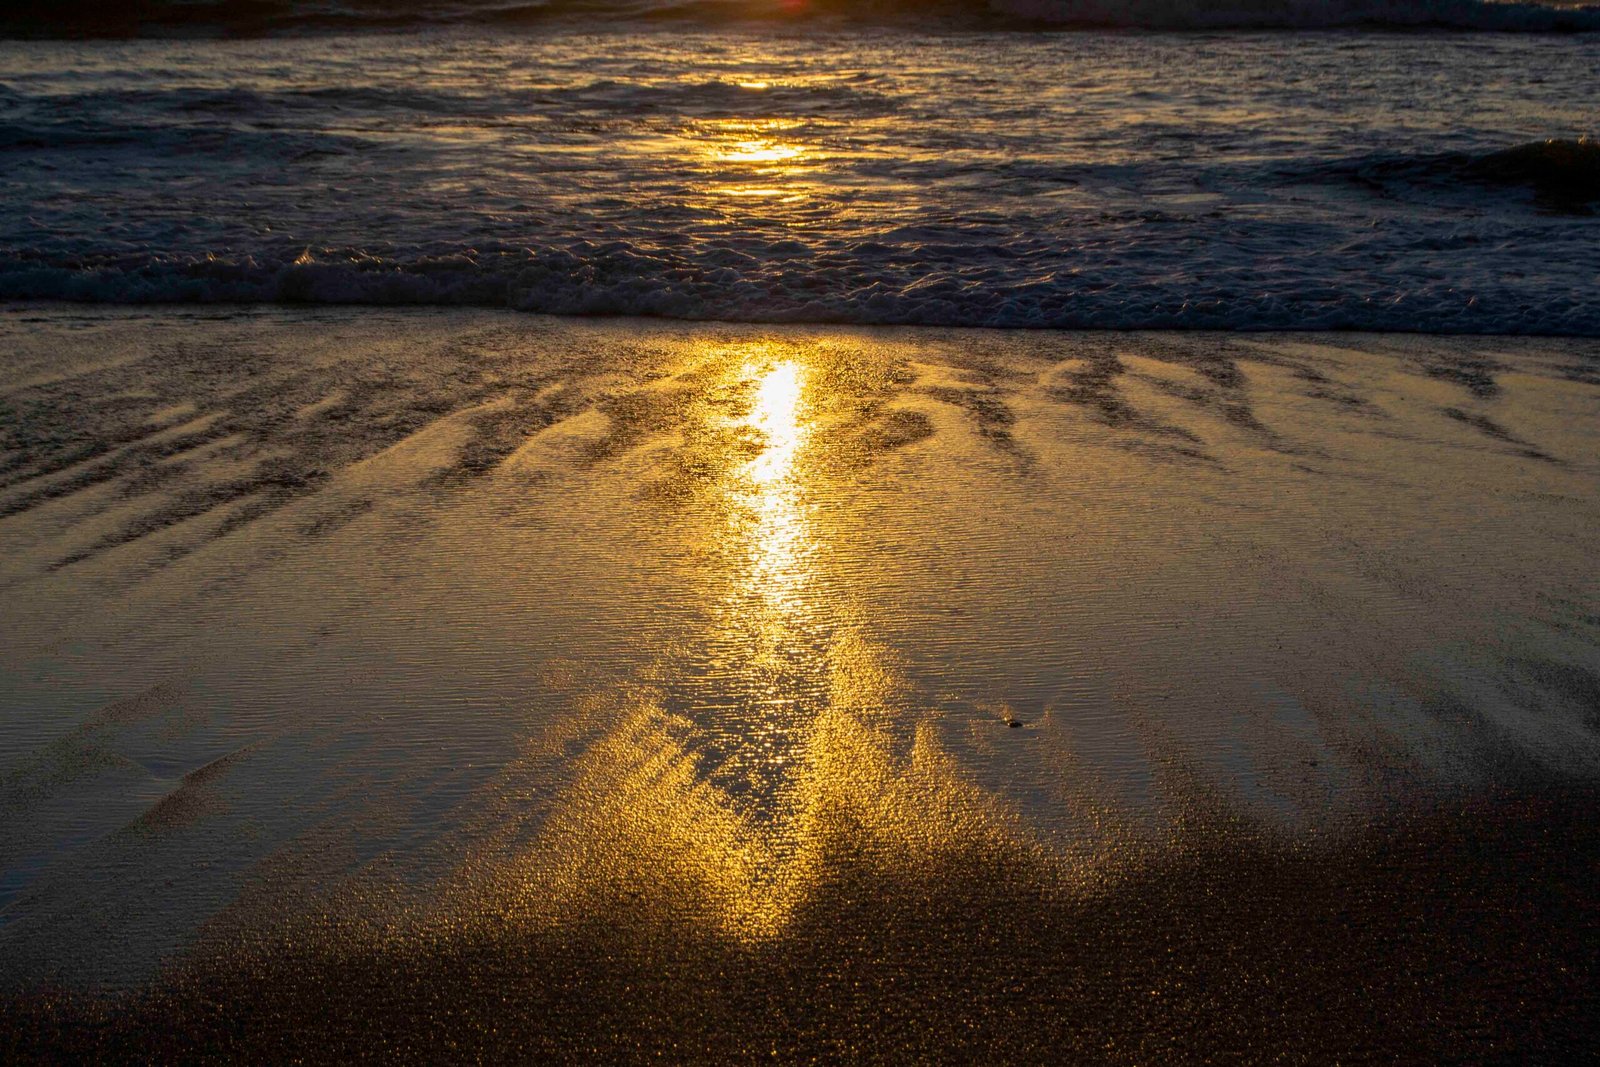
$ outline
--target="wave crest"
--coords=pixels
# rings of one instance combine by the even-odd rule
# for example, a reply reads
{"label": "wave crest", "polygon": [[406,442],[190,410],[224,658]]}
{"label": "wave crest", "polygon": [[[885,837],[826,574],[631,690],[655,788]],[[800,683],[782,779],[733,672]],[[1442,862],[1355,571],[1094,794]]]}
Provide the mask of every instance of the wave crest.
{"label": "wave crest", "polygon": [[1316,181],[1329,177],[1349,179],[1390,190],[1400,187],[1447,191],[1464,187],[1493,187],[1528,190],[1543,210],[1576,215],[1593,215],[1595,202],[1600,202],[1600,144],[1587,137],[1535,141],[1485,153],[1445,153],[1434,155],[1369,158],[1311,170],[1307,175]]}
{"label": "wave crest", "polygon": [[1465,166],[1466,173],[1480,180],[1495,183],[1528,185],[1544,196],[1581,203],[1600,199],[1600,144],[1586,137],[1575,141],[1555,139],[1521,145],[1479,157]]}

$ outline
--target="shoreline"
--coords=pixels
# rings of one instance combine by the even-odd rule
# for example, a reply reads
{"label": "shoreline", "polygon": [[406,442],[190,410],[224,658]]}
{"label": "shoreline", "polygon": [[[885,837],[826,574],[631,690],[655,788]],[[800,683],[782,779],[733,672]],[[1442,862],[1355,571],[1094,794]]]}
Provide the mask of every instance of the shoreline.
{"label": "shoreline", "polygon": [[95,311],[111,318],[163,314],[176,316],[212,312],[223,317],[284,315],[289,317],[326,313],[332,315],[506,315],[515,319],[548,320],[558,323],[607,323],[778,331],[860,331],[864,332],[923,331],[931,334],[973,332],[1002,334],[1131,337],[1145,334],[1159,336],[1235,337],[1252,340],[1333,338],[1382,340],[1388,338],[1421,340],[1539,342],[1574,345],[1600,341],[1600,333],[1460,331],[1412,329],[1322,328],[1173,326],[1067,327],[1043,325],[958,325],[935,323],[723,319],[623,313],[569,314],[494,305],[431,303],[368,303],[257,301],[182,301],[120,302],[93,300],[0,298],[0,316]]}

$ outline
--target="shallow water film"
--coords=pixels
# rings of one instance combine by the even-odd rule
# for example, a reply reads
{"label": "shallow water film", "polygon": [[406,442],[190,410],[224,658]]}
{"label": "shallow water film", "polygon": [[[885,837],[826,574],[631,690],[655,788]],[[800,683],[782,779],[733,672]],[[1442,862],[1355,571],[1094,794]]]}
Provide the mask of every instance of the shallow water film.
{"label": "shallow water film", "polygon": [[66,310],[12,307],[0,324],[0,1045],[6,1059],[981,1060],[1018,1062],[1555,1060],[1593,1054],[1600,692],[1600,364],[1591,341],[1379,335],[1112,334],[584,321],[478,310]]}

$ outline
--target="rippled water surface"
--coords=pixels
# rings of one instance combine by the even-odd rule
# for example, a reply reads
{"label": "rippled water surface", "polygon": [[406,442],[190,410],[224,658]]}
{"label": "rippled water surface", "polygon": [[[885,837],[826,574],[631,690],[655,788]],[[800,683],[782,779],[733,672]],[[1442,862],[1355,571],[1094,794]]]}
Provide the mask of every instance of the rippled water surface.
{"label": "rippled water surface", "polygon": [[124,301],[217,300],[481,304],[562,313],[642,313],[694,318],[1023,326],[1385,328],[1437,331],[1599,334],[1595,146],[1580,142],[1600,107],[1597,35],[1393,33],[1065,34],[807,26],[577,30],[560,25],[194,41],[0,42],[0,296]]}

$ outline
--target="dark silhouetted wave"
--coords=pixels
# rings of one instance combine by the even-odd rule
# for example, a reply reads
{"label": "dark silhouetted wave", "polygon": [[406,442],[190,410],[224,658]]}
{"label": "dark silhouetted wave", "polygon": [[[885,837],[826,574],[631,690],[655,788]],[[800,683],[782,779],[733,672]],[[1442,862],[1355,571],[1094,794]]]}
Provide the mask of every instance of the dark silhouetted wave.
{"label": "dark silhouetted wave", "polygon": [[1588,138],[1535,141],[1485,153],[1453,152],[1419,156],[1378,156],[1336,165],[1335,172],[1360,181],[1383,186],[1409,185],[1426,189],[1465,186],[1520,188],[1531,191],[1546,208],[1578,214],[1592,214],[1594,205],[1600,202],[1600,144]]}

